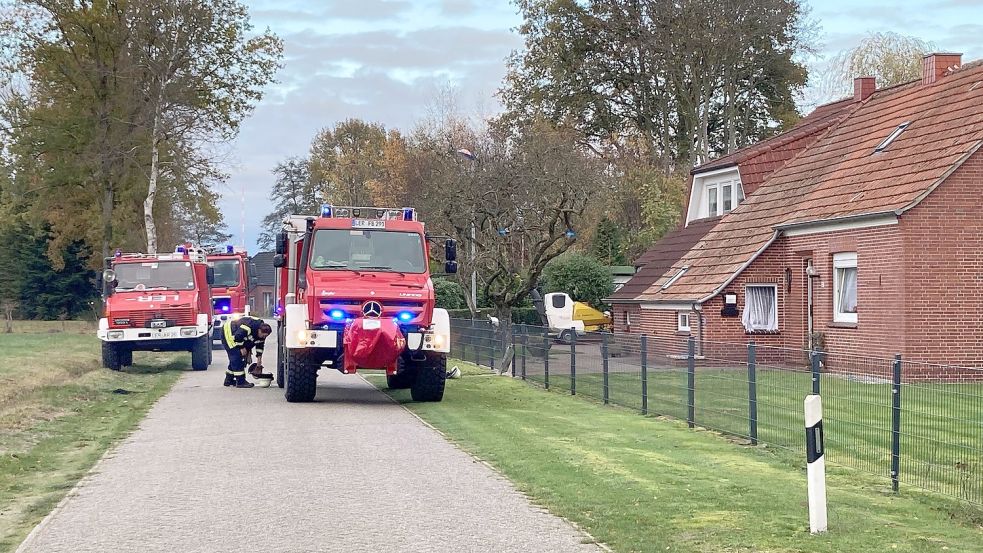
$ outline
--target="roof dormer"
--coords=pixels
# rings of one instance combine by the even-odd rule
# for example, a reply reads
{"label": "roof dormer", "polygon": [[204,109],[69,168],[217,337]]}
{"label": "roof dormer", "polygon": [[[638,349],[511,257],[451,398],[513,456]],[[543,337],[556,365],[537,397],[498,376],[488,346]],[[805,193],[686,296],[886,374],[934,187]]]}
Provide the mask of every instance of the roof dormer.
{"label": "roof dormer", "polygon": [[692,181],[689,204],[686,221],[687,226],[691,221],[720,216],[733,210],[745,197],[738,166],[734,166],[707,172],[695,174]]}

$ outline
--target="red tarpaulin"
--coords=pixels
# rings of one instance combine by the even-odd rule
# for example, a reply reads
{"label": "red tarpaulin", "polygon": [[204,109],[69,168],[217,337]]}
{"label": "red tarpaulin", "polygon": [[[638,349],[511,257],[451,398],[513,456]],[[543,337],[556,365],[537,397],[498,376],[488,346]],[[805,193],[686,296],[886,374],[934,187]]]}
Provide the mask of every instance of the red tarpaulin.
{"label": "red tarpaulin", "polygon": [[374,319],[358,318],[353,321],[346,327],[343,338],[344,358],[344,372],[353,374],[357,368],[374,369],[386,369],[388,374],[395,374],[398,356],[405,350],[406,341],[395,321],[387,318]]}

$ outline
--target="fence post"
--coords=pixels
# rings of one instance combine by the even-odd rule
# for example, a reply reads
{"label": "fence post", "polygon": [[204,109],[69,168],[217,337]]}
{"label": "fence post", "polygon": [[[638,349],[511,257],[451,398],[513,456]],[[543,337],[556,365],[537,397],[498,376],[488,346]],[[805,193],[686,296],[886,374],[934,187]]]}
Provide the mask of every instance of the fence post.
{"label": "fence post", "polygon": [[820,352],[813,350],[811,354],[812,389],[812,394],[816,395],[820,395]]}
{"label": "fence post", "polygon": [[757,445],[758,441],[757,418],[756,376],[756,345],[753,341],[748,344],[747,362],[748,364],[748,383],[749,413],[749,436],[751,445]]}
{"label": "fence post", "polygon": [[609,398],[609,336],[607,332],[602,332],[602,342],[601,346],[602,362],[602,375],[603,381],[602,385],[603,401],[604,404],[609,404]]}
{"label": "fence post", "polygon": [[514,323],[511,327],[511,341],[512,349],[511,370],[513,379],[516,375],[516,337],[517,329]]}
{"label": "fence post", "polygon": [[648,414],[648,393],[647,370],[647,336],[643,334],[640,338],[641,373],[642,407],[641,411],[643,415]]}
{"label": "fence post", "polygon": [[522,380],[526,380],[526,367],[528,344],[528,329],[524,324],[522,327],[522,346],[521,363],[521,376]]}
{"label": "fence post", "polygon": [[690,428],[695,427],[695,341],[694,337],[690,336],[687,342],[688,346],[687,359],[687,404],[688,408],[687,415],[687,423]]}
{"label": "fence post", "polygon": [[543,330],[544,363],[544,387],[547,391],[549,388],[549,371],[550,349],[550,340],[548,332],[548,327],[544,327]]}
{"label": "fence post", "polygon": [[495,373],[495,358],[497,350],[497,343],[498,333],[496,328],[492,325],[489,326],[490,334],[491,349],[490,360],[490,369]]}
{"label": "fence post", "polygon": [[899,490],[900,455],[901,408],[901,385],[902,373],[901,354],[896,354],[893,364],[892,393],[892,430],[891,453],[891,470],[892,488],[895,493]]}
{"label": "fence post", "polygon": [[570,387],[571,395],[576,395],[576,348],[577,336],[575,331],[571,332],[570,353]]}

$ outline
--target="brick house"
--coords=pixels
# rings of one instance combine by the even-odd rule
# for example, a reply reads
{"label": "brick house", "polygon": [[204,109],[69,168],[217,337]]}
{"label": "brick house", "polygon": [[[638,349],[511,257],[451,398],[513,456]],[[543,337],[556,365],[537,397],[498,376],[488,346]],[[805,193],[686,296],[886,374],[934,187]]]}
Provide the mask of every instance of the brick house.
{"label": "brick house", "polygon": [[[730,212],[722,215],[700,240],[630,302],[623,300],[617,307],[630,312],[634,332],[693,335],[702,348],[715,342],[743,342],[752,339],[761,345],[798,348],[820,345],[833,354],[859,353],[886,357],[899,353],[910,360],[975,367],[983,366],[983,226],[978,204],[983,182],[983,62],[961,66],[959,54],[926,55],[922,80],[876,91],[872,78],[856,79],[855,96],[818,137],[774,170]],[[700,192],[694,179],[687,219]]]}
{"label": "brick house", "polygon": [[256,315],[268,317],[272,314],[274,302],[275,270],[273,266],[273,252],[261,252],[254,255],[250,260],[255,268],[254,277],[250,283],[249,298],[251,312]]}

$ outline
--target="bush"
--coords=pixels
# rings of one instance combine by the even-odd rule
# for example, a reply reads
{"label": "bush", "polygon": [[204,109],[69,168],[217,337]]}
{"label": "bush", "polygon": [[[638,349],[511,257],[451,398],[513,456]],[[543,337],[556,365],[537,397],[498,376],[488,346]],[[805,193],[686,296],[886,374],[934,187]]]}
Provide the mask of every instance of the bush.
{"label": "bush", "polygon": [[570,295],[574,300],[586,303],[598,309],[607,309],[606,305],[602,300],[608,297],[613,293],[614,287],[612,278],[607,268],[594,258],[586,255],[575,253],[567,253],[551,261],[544,269],[542,284],[545,293],[564,292]]}
{"label": "bush", "polygon": [[463,309],[467,312],[467,305],[463,289],[460,284],[454,281],[446,279],[433,279],[436,298],[436,307],[451,310],[459,310]]}

